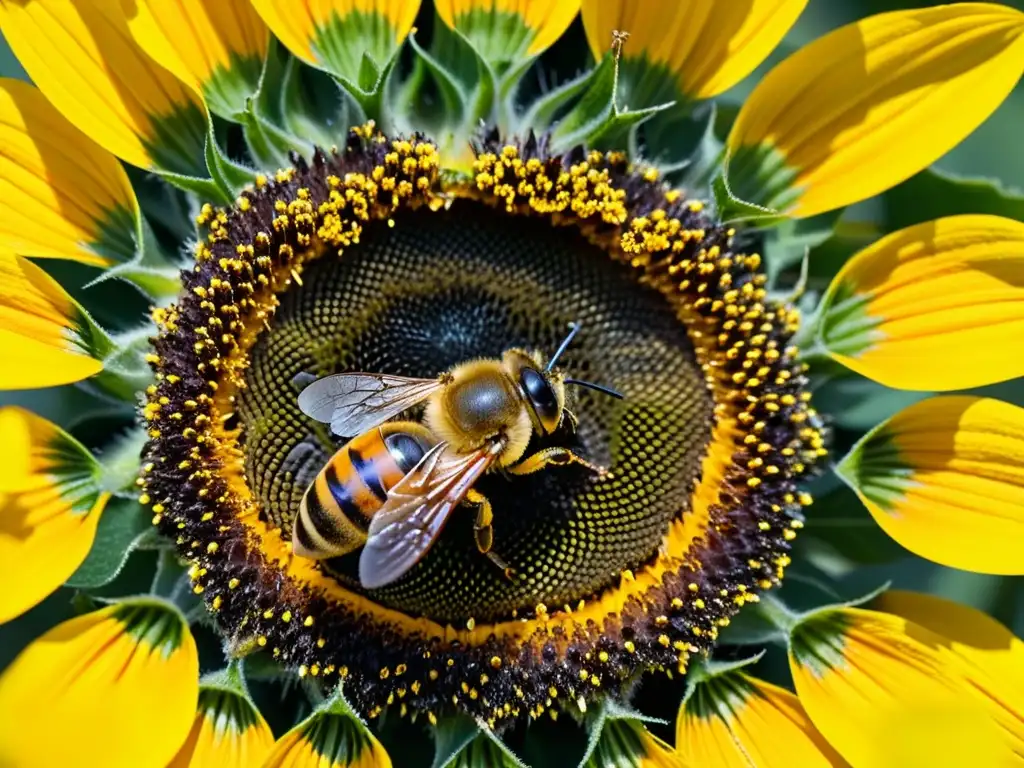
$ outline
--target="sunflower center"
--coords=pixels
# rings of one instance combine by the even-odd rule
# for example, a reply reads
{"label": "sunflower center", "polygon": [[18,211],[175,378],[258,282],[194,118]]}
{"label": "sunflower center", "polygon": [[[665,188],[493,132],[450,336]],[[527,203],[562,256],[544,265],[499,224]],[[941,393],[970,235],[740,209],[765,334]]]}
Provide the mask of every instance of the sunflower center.
{"label": "sunflower center", "polygon": [[[512,582],[474,546],[472,509],[459,508],[428,555],[407,577],[372,594],[387,606],[445,622],[503,619],[539,605],[576,604],[654,556],[672,518],[683,515],[709,439],[713,403],[683,324],[663,294],[636,281],[635,272],[585,240],[576,229],[552,227],[548,221],[511,217],[482,203],[460,199],[448,211],[400,213],[393,226],[371,224],[343,258],[318,258],[283,295],[272,328],[255,343],[238,404],[247,481],[268,523],[289,540],[302,494],[341,443],[300,412],[291,379],[303,372],[321,376],[344,371],[366,371],[429,378],[473,357],[498,357],[511,346],[551,354],[573,320],[584,329],[559,363],[571,375],[617,388],[627,396],[622,402],[588,390],[571,388],[569,406],[580,420],[576,434],[566,427],[530,447],[566,446],[593,462],[615,468],[611,477],[599,478],[586,468],[554,467],[524,477],[487,476],[476,486],[494,506],[494,548],[521,577]],[[323,566],[348,588],[359,592],[358,551],[326,562]]]}

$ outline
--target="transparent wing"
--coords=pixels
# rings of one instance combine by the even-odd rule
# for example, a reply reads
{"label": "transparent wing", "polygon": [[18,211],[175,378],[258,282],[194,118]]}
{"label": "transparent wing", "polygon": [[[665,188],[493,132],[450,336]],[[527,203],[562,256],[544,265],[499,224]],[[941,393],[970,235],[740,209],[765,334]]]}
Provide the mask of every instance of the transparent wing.
{"label": "transparent wing", "polygon": [[401,577],[425,555],[439,535],[452,511],[456,508],[476,481],[494,461],[499,451],[495,448],[485,448],[469,454],[455,454],[445,451],[447,443],[440,443],[429,451],[415,468],[390,490],[385,505],[371,518],[367,540],[360,556],[359,571],[361,584],[369,589],[383,586]]}
{"label": "transparent wing", "polygon": [[358,435],[423,401],[442,385],[435,379],[419,379],[383,374],[357,373],[343,373],[318,379],[303,389],[298,398],[299,407],[307,416],[321,422],[329,423],[336,434],[348,437]]}

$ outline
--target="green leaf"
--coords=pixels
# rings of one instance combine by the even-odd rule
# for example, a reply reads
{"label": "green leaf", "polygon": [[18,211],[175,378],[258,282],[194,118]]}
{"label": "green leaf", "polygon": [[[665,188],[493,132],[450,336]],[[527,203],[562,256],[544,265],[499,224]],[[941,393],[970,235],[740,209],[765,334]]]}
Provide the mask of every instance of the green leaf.
{"label": "green leaf", "polygon": [[100,587],[112,581],[121,571],[129,555],[152,529],[151,516],[136,500],[114,497],[108,504],[101,516],[92,548],[84,561],[66,582],[66,586],[84,589]]}
{"label": "green leaf", "polygon": [[763,252],[770,286],[774,286],[780,273],[800,263],[809,250],[819,246],[832,236],[836,225],[844,209],[838,209],[803,219],[785,219],[766,234]]}
{"label": "green leaf", "polygon": [[989,214],[1024,221],[1024,194],[1017,190],[1004,188],[998,180],[964,177],[932,168],[921,172],[883,194],[880,199],[885,207],[881,222],[882,234],[941,217],[962,214]]}
{"label": "green leaf", "polygon": [[862,432],[891,417],[901,410],[927,397],[930,393],[905,390],[893,390],[853,372],[829,358],[816,357],[811,362],[812,389],[816,409],[827,414],[834,425],[852,431]]}
{"label": "green leaf", "polygon": [[860,565],[873,565],[890,562],[908,556],[908,552],[885,534],[852,490],[844,485],[829,494],[815,500],[799,538],[801,548],[815,548],[815,561],[821,562],[822,558],[829,557],[839,561],[832,564],[833,569],[851,570]]}

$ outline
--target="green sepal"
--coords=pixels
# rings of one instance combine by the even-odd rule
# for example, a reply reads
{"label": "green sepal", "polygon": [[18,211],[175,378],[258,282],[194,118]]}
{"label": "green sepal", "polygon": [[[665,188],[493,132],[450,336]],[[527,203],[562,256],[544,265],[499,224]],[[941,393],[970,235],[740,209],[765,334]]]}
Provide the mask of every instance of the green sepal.
{"label": "green sepal", "polygon": [[481,734],[481,728],[475,720],[467,715],[457,714],[448,717],[442,718],[432,730],[434,742],[434,757],[431,768],[443,768],[453,763],[457,755]]}
{"label": "green sepal", "polygon": [[98,588],[111,582],[119,575],[130,555],[152,531],[151,516],[136,500],[124,498],[112,498],[102,513],[98,525],[95,539],[87,557],[64,584],[69,587],[84,589]]}
{"label": "green sepal", "polygon": [[297,732],[327,764],[357,764],[367,749],[372,749],[374,738],[364,722],[344,697],[341,683],[335,687],[331,695],[317,705],[311,715],[293,728],[293,732]]}
{"label": "green sepal", "polygon": [[309,158],[312,153],[312,146],[298,140],[259,116],[250,102],[246,110],[240,117],[247,148],[258,166],[266,171],[279,169],[290,164],[289,153],[295,151]]}
{"label": "green sepal", "polygon": [[517,118],[515,124],[515,132],[525,135],[531,129],[541,133],[556,122],[563,111],[567,110],[572,103],[591,87],[594,79],[601,70],[599,66],[588,70],[582,74],[565,82],[536,99],[522,116]]}
{"label": "green sepal", "polygon": [[618,65],[614,53],[610,51],[602,59],[595,70],[587,88],[572,109],[559,121],[552,134],[552,144],[555,151],[564,150],[580,144],[589,145],[596,140],[620,140],[623,133],[647,120],[654,115],[671,107],[673,102],[656,105],[634,111],[618,109],[616,100],[618,77]]}
{"label": "green sepal", "polygon": [[680,102],[674,107],[644,125],[642,138],[643,152],[657,168],[677,186],[686,189],[705,189],[709,187],[713,178],[719,171],[723,153],[723,145],[717,136],[715,130],[718,108],[714,102],[690,103]]}
{"label": "green sepal", "polygon": [[[451,30],[437,17],[431,42],[430,56],[434,61],[459,88],[463,104],[462,112],[458,120],[449,119],[447,114],[440,115],[439,130],[443,135],[452,135],[455,141],[465,141],[483,124],[507,125],[507,116],[497,114],[500,106],[497,100],[498,84],[494,70],[469,39],[458,30]],[[411,97],[410,101],[415,100],[415,95],[405,91]],[[410,42],[416,42],[411,35]]]}
{"label": "green sepal", "polygon": [[[797,171],[788,166],[782,153],[770,145],[743,146],[726,154],[722,169],[723,190],[727,192],[734,209],[729,209],[730,221],[734,215],[737,221],[752,221],[761,226],[770,226],[782,219],[799,199],[803,190],[795,185]],[[762,216],[754,215],[759,210]]]}
{"label": "green sepal", "polygon": [[470,738],[452,757],[449,761],[439,764],[435,761],[434,768],[480,768],[484,765],[488,768],[529,768],[522,760],[489,729],[484,728],[477,731],[475,737]]}
{"label": "green sepal", "polygon": [[135,403],[138,393],[144,390],[153,381],[153,374],[145,360],[145,355],[149,350],[149,338],[152,333],[152,327],[148,326],[111,336],[94,324],[94,333],[102,333],[102,344],[97,346],[105,351],[101,358],[104,370],[80,385],[121,401]]}
{"label": "green sepal", "polygon": [[229,202],[233,203],[241,189],[254,181],[256,174],[253,170],[231,160],[223,153],[217,140],[214,123],[211,119],[205,148],[207,167],[212,177]]}
{"label": "green sepal", "polygon": [[774,288],[782,272],[795,266],[801,262],[810,250],[819,246],[831,237],[839,220],[845,209],[837,209],[803,219],[786,218],[766,233],[763,250],[766,271],[769,279],[769,288]]}
{"label": "green sepal", "polygon": [[[386,99],[400,48],[396,48],[384,64],[379,66],[365,51],[354,79],[335,72],[335,79],[359,107],[367,120],[374,120],[383,132],[390,133],[392,129],[391,116],[387,108]],[[376,81],[370,85],[369,81],[372,71],[376,68]]]}
{"label": "green sepal", "polygon": [[161,171],[157,174],[166,182],[180,189],[195,195],[202,201],[226,205],[232,204],[234,199],[224,191],[220,185],[211,178],[190,176]]}
{"label": "green sepal", "polygon": [[609,151],[629,146],[633,130],[657,115],[673,106],[671,102],[639,110],[620,112],[613,112],[586,137],[586,145],[592,148]]}
{"label": "green sepal", "polygon": [[414,35],[410,35],[408,41],[410,48],[413,52],[417,62],[422,65],[434,81],[441,99],[440,112],[429,117],[435,131],[444,135],[453,134],[466,123],[466,110],[469,97],[455,77],[448,69],[419,45]]}
{"label": "green sepal", "polygon": [[613,768],[638,765],[644,754],[640,747],[640,739],[637,734],[639,729],[645,729],[644,722],[664,724],[663,720],[647,717],[614,700],[607,700],[587,716],[588,743],[584,754],[579,763],[579,768]]}
{"label": "green sepal", "polygon": [[201,688],[220,690],[236,695],[246,700],[250,705],[255,706],[248,689],[242,669],[242,663],[237,660],[230,660],[227,666],[216,671],[205,674],[199,679]]}
{"label": "green sepal", "polygon": [[761,228],[767,228],[779,225],[789,217],[777,210],[759,205],[739,198],[732,190],[727,176],[727,172],[725,168],[715,177],[712,183],[712,192],[719,218],[723,224],[743,224],[748,227]]}
{"label": "green sepal", "polygon": [[179,294],[181,286],[179,269],[165,253],[156,238],[148,221],[140,215],[137,226],[136,246],[131,258],[104,270],[99,277],[85,285],[85,289],[114,278],[131,283],[144,294],[158,304],[166,303]]}
{"label": "green sepal", "polygon": [[188,632],[188,623],[183,613],[174,604],[159,597],[150,595],[111,599],[99,598],[99,602],[117,606],[113,614],[125,625],[125,631],[154,650],[160,652],[165,658],[178,649]]}
{"label": "green sepal", "polygon": [[733,661],[695,660],[688,669],[686,690],[679,708],[704,720],[715,715],[726,721],[751,695],[755,695],[753,688],[744,678],[743,670],[759,662],[765,656],[763,651],[754,656]]}
{"label": "green sepal", "polygon": [[222,118],[240,123],[248,102],[258,91],[266,62],[255,56],[242,57],[232,52],[229,67],[218,66],[208,81],[202,84],[203,93],[209,109]]}
{"label": "green sepal", "polygon": [[343,141],[350,127],[366,121],[366,116],[361,107],[337,80],[324,72],[306,66],[293,57],[286,63],[281,94],[282,125],[289,134],[310,145],[327,149]]}

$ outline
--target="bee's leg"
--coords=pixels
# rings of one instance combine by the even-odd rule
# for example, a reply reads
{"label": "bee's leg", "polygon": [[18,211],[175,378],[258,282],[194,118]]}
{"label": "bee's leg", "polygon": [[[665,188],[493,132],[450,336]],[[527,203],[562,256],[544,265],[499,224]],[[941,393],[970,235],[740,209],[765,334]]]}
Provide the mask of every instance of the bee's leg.
{"label": "bee's leg", "polygon": [[601,477],[610,476],[611,472],[607,468],[596,465],[580,457],[568,449],[560,447],[553,447],[541,450],[524,459],[517,464],[506,469],[510,474],[519,475],[528,475],[539,471],[548,466],[564,466],[572,464],[579,464],[593,471]]}
{"label": "bee's leg", "polygon": [[577,431],[578,423],[578,419],[572,411],[567,408],[563,408],[563,421],[566,421],[570,430],[574,435]]}
{"label": "bee's leg", "polygon": [[493,528],[492,524],[493,516],[491,504],[485,496],[474,489],[470,489],[466,496],[466,502],[477,506],[477,514],[474,526],[474,536],[479,551],[484,554],[502,570],[507,578],[514,579],[514,570],[498,555],[492,551],[493,541]]}

